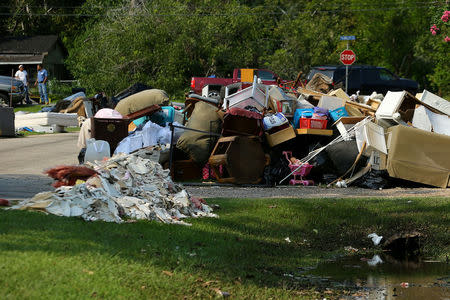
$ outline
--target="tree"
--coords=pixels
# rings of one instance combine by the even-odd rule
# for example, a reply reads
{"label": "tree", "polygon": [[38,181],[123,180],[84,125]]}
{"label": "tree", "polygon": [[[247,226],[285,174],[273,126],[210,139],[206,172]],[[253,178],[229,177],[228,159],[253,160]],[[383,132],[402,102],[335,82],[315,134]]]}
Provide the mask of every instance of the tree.
{"label": "tree", "polygon": [[166,89],[169,93],[180,92],[186,89],[191,76],[215,74],[226,77],[235,66],[256,66],[260,57],[267,49],[265,39],[268,33],[263,24],[261,14],[255,13],[249,8],[241,5],[236,1],[211,1],[200,5],[195,1],[152,1],[134,8],[124,3],[108,9],[105,17],[92,24],[81,34],[77,38],[69,51],[68,65],[73,74],[91,91],[100,89],[112,94],[137,81],[143,82],[159,88]]}
{"label": "tree", "polygon": [[447,35],[450,35],[449,28],[450,8],[449,4],[444,6],[430,7],[429,11],[431,16],[430,19],[431,23],[429,32],[418,41],[415,48],[416,54],[424,61],[433,67],[432,71],[426,76],[430,81],[432,86],[437,90],[439,95],[444,96],[450,96],[450,63],[450,40]]}
{"label": "tree", "polygon": [[71,15],[79,6],[85,2],[84,0],[6,0],[6,7],[3,8],[3,13],[6,17],[2,25],[4,30],[10,35],[28,35],[26,36],[41,34],[56,34],[67,31],[76,23],[80,20]]}

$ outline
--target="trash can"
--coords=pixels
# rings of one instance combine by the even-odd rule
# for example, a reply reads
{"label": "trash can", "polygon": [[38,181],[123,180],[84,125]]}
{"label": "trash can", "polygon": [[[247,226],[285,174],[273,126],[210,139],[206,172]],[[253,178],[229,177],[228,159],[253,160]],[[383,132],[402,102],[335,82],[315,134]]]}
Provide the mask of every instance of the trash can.
{"label": "trash can", "polygon": [[99,140],[103,140],[108,142],[110,146],[111,153],[115,153],[114,152],[117,146],[121,140],[128,136],[128,126],[131,120],[127,118],[123,119],[101,118],[97,118],[93,117],[91,120],[92,127],[91,128],[91,135],[93,139]]}
{"label": "trash can", "polygon": [[0,136],[15,136],[15,118],[14,109],[11,107],[0,107]]}

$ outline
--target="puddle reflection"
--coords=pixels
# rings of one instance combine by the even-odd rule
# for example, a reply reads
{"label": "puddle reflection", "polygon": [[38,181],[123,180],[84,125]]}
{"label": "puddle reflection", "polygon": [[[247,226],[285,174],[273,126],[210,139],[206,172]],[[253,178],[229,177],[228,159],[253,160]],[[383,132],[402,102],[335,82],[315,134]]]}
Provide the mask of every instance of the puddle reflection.
{"label": "puddle reflection", "polygon": [[319,287],[329,287],[356,290],[363,292],[355,296],[348,296],[338,299],[386,299],[390,300],[405,299],[450,300],[450,269],[448,263],[426,261],[417,259],[405,260],[400,261],[386,255],[375,255],[371,257],[354,256],[319,264],[316,268],[299,268],[298,274],[292,274],[292,278],[303,285]]}

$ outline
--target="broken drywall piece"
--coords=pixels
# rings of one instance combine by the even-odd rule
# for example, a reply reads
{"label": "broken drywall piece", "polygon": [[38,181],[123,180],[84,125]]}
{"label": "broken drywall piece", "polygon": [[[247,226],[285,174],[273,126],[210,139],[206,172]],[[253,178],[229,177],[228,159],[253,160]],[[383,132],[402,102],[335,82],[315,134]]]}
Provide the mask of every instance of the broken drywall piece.
{"label": "broken drywall piece", "polygon": [[84,220],[91,221],[100,220],[119,223],[124,222],[124,218],[155,220],[166,223],[190,225],[180,219],[191,217],[217,217],[209,206],[202,204],[199,208],[191,201],[187,192],[180,185],[173,183],[168,170],[164,170],[160,164],[148,158],[152,156],[146,148],[131,154],[119,154],[105,161],[98,161],[88,164],[99,173],[85,182],[74,186],[61,186],[53,192],[39,193],[31,199],[27,199],[10,209],[30,209],[43,211],[61,216],[81,216]]}

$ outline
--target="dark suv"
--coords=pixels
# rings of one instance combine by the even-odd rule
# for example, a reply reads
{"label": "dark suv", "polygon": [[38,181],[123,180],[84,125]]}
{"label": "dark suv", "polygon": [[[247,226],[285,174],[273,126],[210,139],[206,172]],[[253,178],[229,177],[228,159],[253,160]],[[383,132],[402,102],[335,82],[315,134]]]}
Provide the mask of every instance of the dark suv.
{"label": "dark suv", "polygon": [[[401,78],[384,68],[380,67],[364,65],[354,65],[349,66],[348,89],[348,93],[352,94],[359,90],[361,95],[368,95],[375,91],[379,93],[385,94],[389,91],[400,91],[405,90],[411,92],[413,95],[418,92],[419,87],[417,82],[413,80]],[[331,78],[334,85],[342,85],[345,90],[345,65],[331,65],[329,66],[319,66],[313,67],[307,77],[308,82],[317,73],[321,73]]]}

